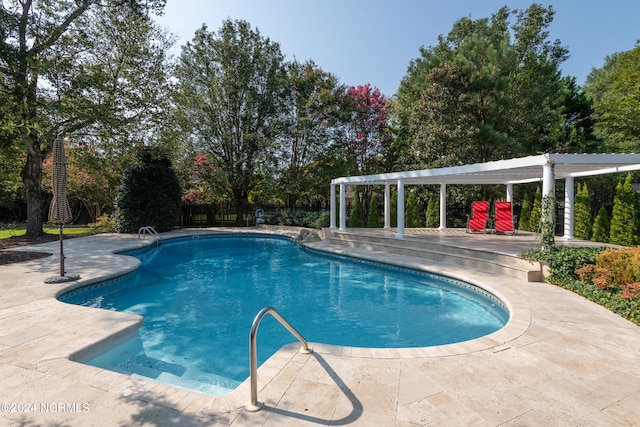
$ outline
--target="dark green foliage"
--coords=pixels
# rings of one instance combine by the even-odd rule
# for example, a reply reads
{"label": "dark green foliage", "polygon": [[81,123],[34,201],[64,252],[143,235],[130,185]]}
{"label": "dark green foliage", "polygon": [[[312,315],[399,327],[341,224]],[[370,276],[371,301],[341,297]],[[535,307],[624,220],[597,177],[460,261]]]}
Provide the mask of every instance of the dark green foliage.
{"label": "dark green foliage", "polygon": [[371,195],[371,200],[370,200],[368,217],[367,226],[369,228],[380,228],[380,221],[378,213],[377,204],[377,199],[375,193]]}
{"label": "dark green foliage", "polygon": [[593,229],[593,234],[591,240],[595,242],[601,242],[606,243],[609,241],[610,225],[609,217],[606,208],[603,206],[601,206],[595,219]]}
{"label": "dark green foliage", "polygon": [[636,194],[631,185],[632,174],[628,173],[624,182],[619,182],[616,188],[616,195],[614,202],[610,230],[610,236],[609,243],[618,245],[631,246],[635,245],[637,241],[637,231],[635,207],[636,205]]}
{"label": "dark green foliage", "polygon": [[324,227],[328,227],[330,224],[330,212],[324,212],[319,213],[315,212],[296,211],[285,209],[273,214],[271,214],[266,217],[266,223],[272,225],[294,226],[320,229]]}
{"label": "dark green foliage", "polygon": [[530,216],[528,227],[528,231],[536,232],[540,232],[540,225],[542,213],[542,197],[540,188],[538,187],[536,190]]}
{"label": "dark green foliage", "polygon": [[574,248],[559,246],[547,251],[534,250],[523,253],[521,257],[528,259],[532,259],[546,262],[549,266],[550,274],[547,281],[576,293],[602,306],[635,323],[640,325],[640,300],[636,299],[630,300],[622,297],[618,289],[611,290],[601,289],[591,281],[579,280],[575,274],[575,270],[596,262],[596,256],[605,248]]}
{"label": "dark green foliage", "polygon": [[593,218],[591,212],[591,203],[586,182],[581,187],[578,183],[578,191],[575,196],[574,213],[574,236],[579,239],[584,240],[590,240],[593,222]]}
{"label": "dark green foliage", "polygon": [[439,227],[439,198],[433,195],[429,197],[429,198],[425,216],[425,227],[430,228],[435,228]]}
{"label": "dark green foliage", "polygon": [[360,199],[360,193],[359,188],[360,187],[356,186],[354,192],[352,209],[349,224],[350,228],[359,228],[364,227],[362,205]]}
{"label": "dark green foliage", "polygon": [[395,189],[391,191],[390,210],[390,226],[393,227],[397,227],[397,208],[398,194],[396,189]]}
{"label": "dark green foliage", "polygon": [[416,228],[422,226],[422,222],[420,217],[419,200],[417,193],[415,191],[411,191],[408,196],[406,206],[406,226],[410,228]]}
{"label": "dark green foliage", "polygon": [[529,225],[531,214],[531,205],[528,198],[528,194],[525,194],[522,202],[522,206],[518,220],[518,229],[524,231],[529,231]]}
{"label": "dark green foliage", "polygon": [[155,147],[144,147],[138,155],[139,163],[126,169],[115,201],[116,209],[115,218],[117,232],[137,232],[140,227],[151,225],[159,232],[170,230],[179,224],[182,193],[178,179],[167,156],[159,149]]}

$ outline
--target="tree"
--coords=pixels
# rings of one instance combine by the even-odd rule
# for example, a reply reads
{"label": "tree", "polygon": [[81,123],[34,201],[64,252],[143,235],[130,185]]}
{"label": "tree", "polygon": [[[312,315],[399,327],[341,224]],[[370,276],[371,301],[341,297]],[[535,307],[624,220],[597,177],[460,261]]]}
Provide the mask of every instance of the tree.
{"label": "tree", "polygon": [[360,193],[359,186],[355,186],[353,197],[353,203],[351,211],[349,226],[353,228],[359,228],[364,227],[362,206]]}
{"label": "tree", "polygon": [[528,198],[528,196],[525,192],[524,198],[523,196],[522,206],[518,220],[518,229],[524,231],[531,231],[529,228],[529,224],[531,216],[531,205]]}
{"label": "tree", "polygon": [[640,44],[631,50],[624,52],[614,53],[606,58],[603,67],[597,69],[593,69],[587,78],[584,90],[593,103],[595,121],[594,128],[595,135],[603,141],[605,150],[617,152],[638,152],[640,148],[640,110],[639,106],[640,88],[638,84],[640,80]]}
{"label": "tree", "polygon": [[253,30],[248,22],[225,20],[217,34],[209,31],[204,25],[196,32],[194,38],[183,47],[176,73],[179,81],[175,101],[184,115],[185,130],[196,146],[209,153],[226,173],[235,205],[237,225],[241,225],[249,203],[249,193],[258,185],[260,168],[265,165],[274,145],[283,104],[286,75],[280,46],[267,38],[263,38],[258,30]]}
{"label": "tree", "polygon": [[[412,166],[431,167],[451,166],[460,163],[481,162],[551,150],[558,141],[549,138],[554,125],[566,124],[564,92],[567,84],[560,80],[559,65],[567,58],[567,52],[558,41],[550,42],[547,30],[555,13],[552,7],[545,8],[533,3],[526,11],[511,11],[505,6],[491,17],[473,21],[469,18],[463,18],[456,22],[448,36],[439,36],[439,43],[434,47],[421,49],[421,59],[412,62],[399,90],[397,122],[401,128],[398,133],[407,139],[404,163]],[[510,30],[509,18],[512,14],[518,17]]]}
{"label": "tree", "polygon": [[377,206],[377,198],[375,193],[373,193],[369,204],[369,212],[367,222],[367,228],[380,228],[380,221]]}
{"label": "tree", "polygon": [[182,193],[178,179],[165,152],[157,147],[144,147],[138,155],[139,163],[128,168],[125,172],[116,200],[116,230],[120,232],[136,232],[141,227],[151,225],[158,231],[168,231],[179,224],[181,208]]}
{"label": "tree", "polygon": [[530,216],[528,227],[528,231],[536,232],[540,232],[541,228],[542,208],[542,196],[541,192],[540,187],[537,187],[536,190]]}
{"label": "tree", "polygon": [[390,226],[393,227],[397,227],[398,205],[398,193],[396,188],[395,188],[391,191],[390,210]]}
{"label": "tree", "polygon": [[[159,12],[165,4],[164,0],[115,2],[88,0],[65,0],[38,2],[13,0],[1,2],[0,16],[2,39],[0,43],[0,73],[2,77],[0,90],[13,113],[3,116],[1,128],[16,138],[13,144],[22,147],[25,160],[21,173],[27,201],[27,235],[42,235],[43,203],[43,194],[41,181],[43,160],[61,126],[69,133],[84,124],[70,125],[68,114],[75,110],[69,101],[78,98],[78,80],[70,80],[69,76],[79,72],[87,54],[85,42],[93,27],[92,19],[107,12],[146,15],[152,10]],[[91,87],[94,82],[83,80],[84,87]],[[105,110],[116,106],[97,103]]]}
{"label": "tree", "polygon": [[620,181],[616,187],[616,194],[614,201],[612,216],[610,226],[610,234],[609,243],[614,244],[628,246],[634,246],[637,242],[637,230],[635,206],[636,206],[636,197],[635,190],[631,187],[632,175],[628,173],[623,183]]}
{"label": "tree", "polygon": [[410,191],[407,198],[406,211],[406,223],[407,227],[412,228],[417,228],[422,226],[422,223],[420,215],[419,200],[418,196],[416,191]]}
{"label": "tree", "polygon": [[593,218],[591,212],[591,203],[586,181],[582,186],[578,185],[578,191],[575,196],[574,213],[574,236],[579,239],[584,240],[590,240],[593,223]]}
{"label": "tree", "polygon": [[312,183],[309,179],[306,169],[321,155],[326,153],[335,137],[338,120],[338,112],[345,89],[332,74],[322,71],[312,60],[302,64],[294,60],[287,64],[288,82],[289,87],[286,98],[286,106],[277,149],[280,153],[278,157],[279,167],[283,172],[280,185],[287,207],[293,209],[301,195],[310,188]]}
{"label": "tree", "polygon": [[435,228],[439,227],[439,198],[433,195],[431,195],[428,200],[428,202],[425,217],[425,227],[430,228]]}
{"label": "tree", "polygon": [[605,243],[609,242],[610,224],[609,217],[606,209],[603,204],[598,211],[598,213],[594,221],[593,232],[591,239],[591,241]]}

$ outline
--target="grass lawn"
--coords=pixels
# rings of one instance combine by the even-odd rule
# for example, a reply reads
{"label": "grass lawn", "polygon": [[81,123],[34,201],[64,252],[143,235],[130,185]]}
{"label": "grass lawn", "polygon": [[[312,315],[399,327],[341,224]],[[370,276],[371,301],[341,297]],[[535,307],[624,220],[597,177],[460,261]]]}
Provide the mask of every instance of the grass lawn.
{"label": "grass lawn", "polygon": [[[0,239],[8,238],[12,237],[25,235],[26,231],[26,225],[23,223],[18,223],[16,224],[0,224]],[[96,232],[95,228],[83,226],[84,227],[65,226],[63,232],[64,235],[71,235],[92,234]],[[45,224],[43,228],[46,234],[59,234],[59,226],[52,224]]]}

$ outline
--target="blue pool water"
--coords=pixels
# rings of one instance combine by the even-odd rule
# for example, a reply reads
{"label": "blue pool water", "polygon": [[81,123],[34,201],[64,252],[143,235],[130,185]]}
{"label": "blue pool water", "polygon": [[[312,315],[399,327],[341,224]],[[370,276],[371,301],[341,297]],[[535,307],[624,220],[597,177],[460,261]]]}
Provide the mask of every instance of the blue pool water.
{"label": "blue pool water", "polygon": [[[311,252],[286,239],[262,236],[214,236],[167,241],[160,246],[128,253],[141,259],[142,265],[134,273],[112,282],[79,290],[61,297],[65,302],[106,309],[129,312],[144,316],[144,326],[138,331],[139,341],[127,344],[128,358],[114,362],[112,357],[101,357],[89,363],[131,374],[149,377],[216,395],[226,394],[249,376],[248,337],[253,318],[263,308],[271,305],[309,341],[357,347],[389,348],[434,346],[473,339],[501,329],[508,320],[508,312],[500,301],[473,286],[431,274],[425,274]],[[274,319],[268,315],[262,322],[258,334],[258,362],[263,362],[285,344],[297,341]]]}

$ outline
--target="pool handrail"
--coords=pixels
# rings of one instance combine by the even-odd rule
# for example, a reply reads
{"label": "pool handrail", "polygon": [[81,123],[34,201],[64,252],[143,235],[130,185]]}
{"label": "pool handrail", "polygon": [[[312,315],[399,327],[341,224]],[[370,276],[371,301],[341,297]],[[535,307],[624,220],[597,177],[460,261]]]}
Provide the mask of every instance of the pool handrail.
{"label": "pool handrail", "polygon": [[158,245],[162,242],[162,238],[158,232],[157,232],[153,226],[142,226],[138,231],[138,239],[144,239],[148,233],[154,239]]}
{"label": "pool handrail", "polygon": [[251,392],[250,401],[245,405],[245,409],[250,412],[256,412],[263,408],[263,402],[258,402],[257,379],[257,332],[261,321],[266,314],[270,314],[293,335],[301,342],[300,352],[307,354],[311,353],[306,340],[299,332],[272,307],[264,307],[255,317],[251,327],[249,340],[250,354],[250,380]]}

